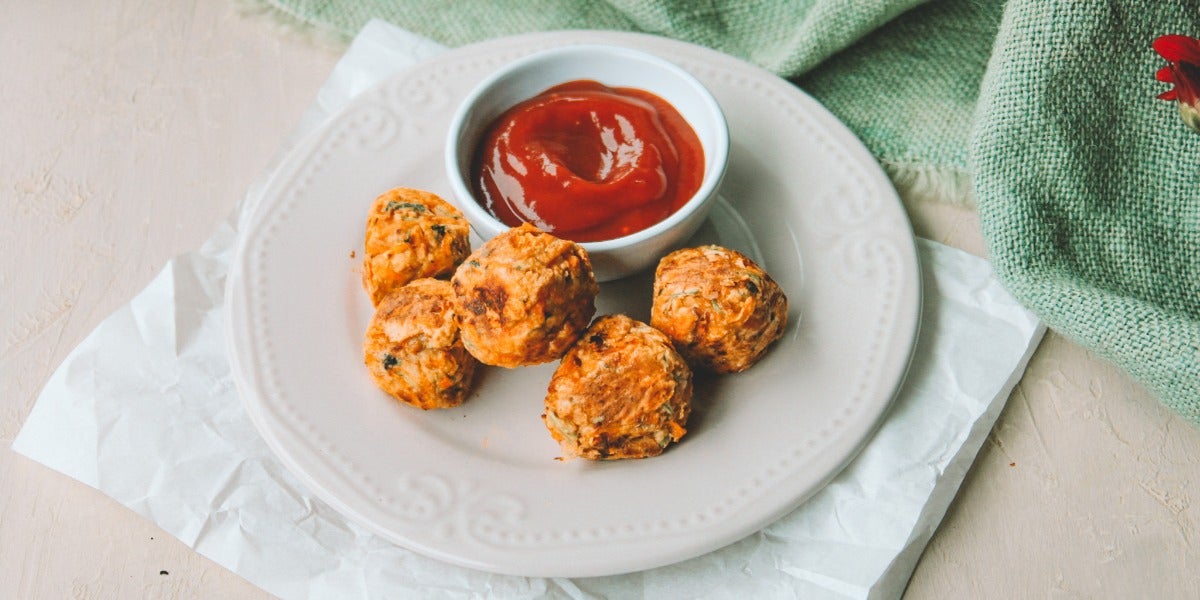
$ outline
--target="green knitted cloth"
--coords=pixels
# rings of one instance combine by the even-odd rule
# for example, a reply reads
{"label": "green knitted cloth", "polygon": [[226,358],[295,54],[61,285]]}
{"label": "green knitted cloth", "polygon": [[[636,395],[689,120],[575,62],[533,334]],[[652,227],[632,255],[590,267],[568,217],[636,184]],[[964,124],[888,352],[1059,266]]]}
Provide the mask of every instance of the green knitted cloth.
{"label": "green knitted cloth", "polygon": [[1066,1],[1014,0],[1008,5],[982,90],[971,147],[980,217],[994,267],[1011,292],[1051,327],[1117,363],[1192,423],[1200,425],[1200,135],[1183,126],[1175,105],[1154,98],[1169,87],[1152,79],[1153,72],[1166,63],[1151,50],[1152,39],[1167,32],[1200,36],[1200,2],[1109,0]]}
{"label": "green knitted cloth", "polygon": [[1200,423],[1200,135],[1184,127],[1174,105],[1154,98],[1169,87],[1154,80],[1154,72],[1165,64],[1150,48],[1155,37],[1171,32],[1200,36],[1200,0],[679,0],[563,0],[427,2],[416,0],[257,0],[296,20],[349,38],[371,18],[381,18],[450,46],[524,32],[558,29],[614,29],[647,32],[710,46],[786,76],[817,98],[858,134],[903,191],[977,202],[991,260],[1007,288],[1053,328],[1121,366],[1192,423]]}

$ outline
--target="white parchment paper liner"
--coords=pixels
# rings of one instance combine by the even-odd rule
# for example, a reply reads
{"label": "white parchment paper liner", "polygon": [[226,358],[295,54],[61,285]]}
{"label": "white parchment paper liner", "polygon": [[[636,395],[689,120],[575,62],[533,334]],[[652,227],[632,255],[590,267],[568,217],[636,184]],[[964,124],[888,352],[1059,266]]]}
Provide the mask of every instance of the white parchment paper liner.
{"label": "white parchment paper liner", "polygon": [[[395,546],[347,520],[307,492],[270,452],[244,413],[229,371],[222,326],[224,281],[237,242],[236,217],[230,217],[199,250],[173,259],[142,293],[107,319],[69,355],[47,384],[13,446],[16,451],[94,487],[141,514],[204,555],[273,594],[287,598],[462,597],[551,598],[630,597],[657,598],[895,598],[901,595],[916,563],[1045,329],[1001,288],[986,261],[934,242],[917,240],[924,280],[922,327],[909,375],[885,423],[856,460],[804,505],[757,534],[701,557],[640,573],[588,579],[541,579],[495,575],[449,565]],[[360,32],[279,155],[363,90],[442,49],[439,45],[375,20]],[[257,200],[270,169],[248,193],[240,212],[248,212]]]}

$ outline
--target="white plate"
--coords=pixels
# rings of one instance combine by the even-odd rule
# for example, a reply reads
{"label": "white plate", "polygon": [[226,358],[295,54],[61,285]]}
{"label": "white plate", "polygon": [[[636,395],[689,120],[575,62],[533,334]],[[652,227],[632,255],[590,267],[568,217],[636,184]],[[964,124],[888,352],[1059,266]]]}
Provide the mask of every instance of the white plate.
{"label": "white plate", "polygon": [[[235,377],[251,418],[275,453],[315,494],[353,520],[401,546],[456,564],[495,572],[534,576],[594,576],[645,569],[700,555],[742,538],[798,506],[844,467],[876,428],[904,375],[919,320],[919,272],[910,225],[890,183],[858,140],[819,104],[787,82],[731,57],[691,45],[643,35],[606,32],[534,34],[495,40],[449,52],[368,91],[297,148],[280,168],[244,230],[228,289],[230,346]],[[659,457],[638,461],[562,461],[539,416],[553,364],[514,370],[484,368],[468,401],[462,408],[426,413],[394,402],[373,386],[362,363],[360,343],[372,311],[358,279],[367,208],[380,192],[402,184],[452,197],[441,164],[443,135],[456,103],[477,81],[499,65],[535,50],[573,42],[616,43],[647,50],[680,64],[708,85],[726,112],[732,137],[731,160],[720,204],[695,241],[730,245],[755,257],[780,282],[792,304],[786,334],[759,364],[741,375],[699,378],[688,436]],[[622,312],[643,320],[648,319],[651,277],[602,284],[597,313]]]}

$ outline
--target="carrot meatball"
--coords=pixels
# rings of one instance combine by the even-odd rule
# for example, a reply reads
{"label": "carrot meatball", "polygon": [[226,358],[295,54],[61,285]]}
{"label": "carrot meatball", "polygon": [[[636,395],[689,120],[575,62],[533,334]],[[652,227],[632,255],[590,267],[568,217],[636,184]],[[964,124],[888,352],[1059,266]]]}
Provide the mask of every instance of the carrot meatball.
{"label": "carrot meatball", "polygon": [[373,305],[377,306],[391,292],[418,278],[448,275],[470,252],[469,225],[459,209],[433,193],[407,188],[396,188],[378,196],[370,211],[366,227],[362,281]]}
{"label": "carrot meatball", "polygon": [[553,438],[560,443],[565,458],[608,459],[642,458],[660,455],[667,445],[680,439],[686,432],[684,427],[691,410],[692,372],[666,336],[652,327],[623,315],[609,315],[598,318],[563,358],[550,381],[543,419]]}
{"label": "carrot meatball", "polygon": [[364,357],[370,374],[377,385],[396,399],[422,409],[447,408],[461,405],[469,392],[477,362],[465,349],[462,343],[456,318],[452,310],[453,290],[448,281],[426,278],[421,278],[401,287],[382,301],[370,323],[365,336]]}
{"label": "carrot meatball", "polygon": [[781,337],[787,321],[788,301],[778,284],[751,259],[736,251],[713,245],[675,251],[661,259],[656,270],[650,323],[670,337],[676,348],[693,368],[702,368],[717,373],[731,373],[743,371],[758,361],[772,343]]}
{"label": "carrot meatball", "polygon": [[482,363],[509,368],[543,363],[558,359],[586,328],[595,311],[594,300],[599,290],[586,251],[576,243],[557,238],[527,223],[500,234],[475,251],[458,268],[451,279],[456,295],[456,307],[461,323],[462,337],[467,350]]}

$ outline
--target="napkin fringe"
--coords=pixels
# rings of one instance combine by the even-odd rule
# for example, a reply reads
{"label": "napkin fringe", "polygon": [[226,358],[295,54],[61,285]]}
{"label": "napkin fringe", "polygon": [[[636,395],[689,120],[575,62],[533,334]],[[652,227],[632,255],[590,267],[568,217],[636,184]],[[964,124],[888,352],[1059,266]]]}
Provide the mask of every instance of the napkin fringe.
{"label": "napkin fringe", "polygon": [[343,31],[318,21],[308,19],[284,5],[270,0],[233,0],[232,4],[240,15],[247,18],[254,18],[271,25],[278,34],[300,41],[314,44],[326,49],[342,53],[353,38],[353,33]]}
{"label": "napkin fringe", "polygon": [[892,180],[902,198],[913,202],[929,201],[971,208],[976,207],[972,174],[964,169],[923,163],[913,163],[884,159],[880,159],[881,165]]}

